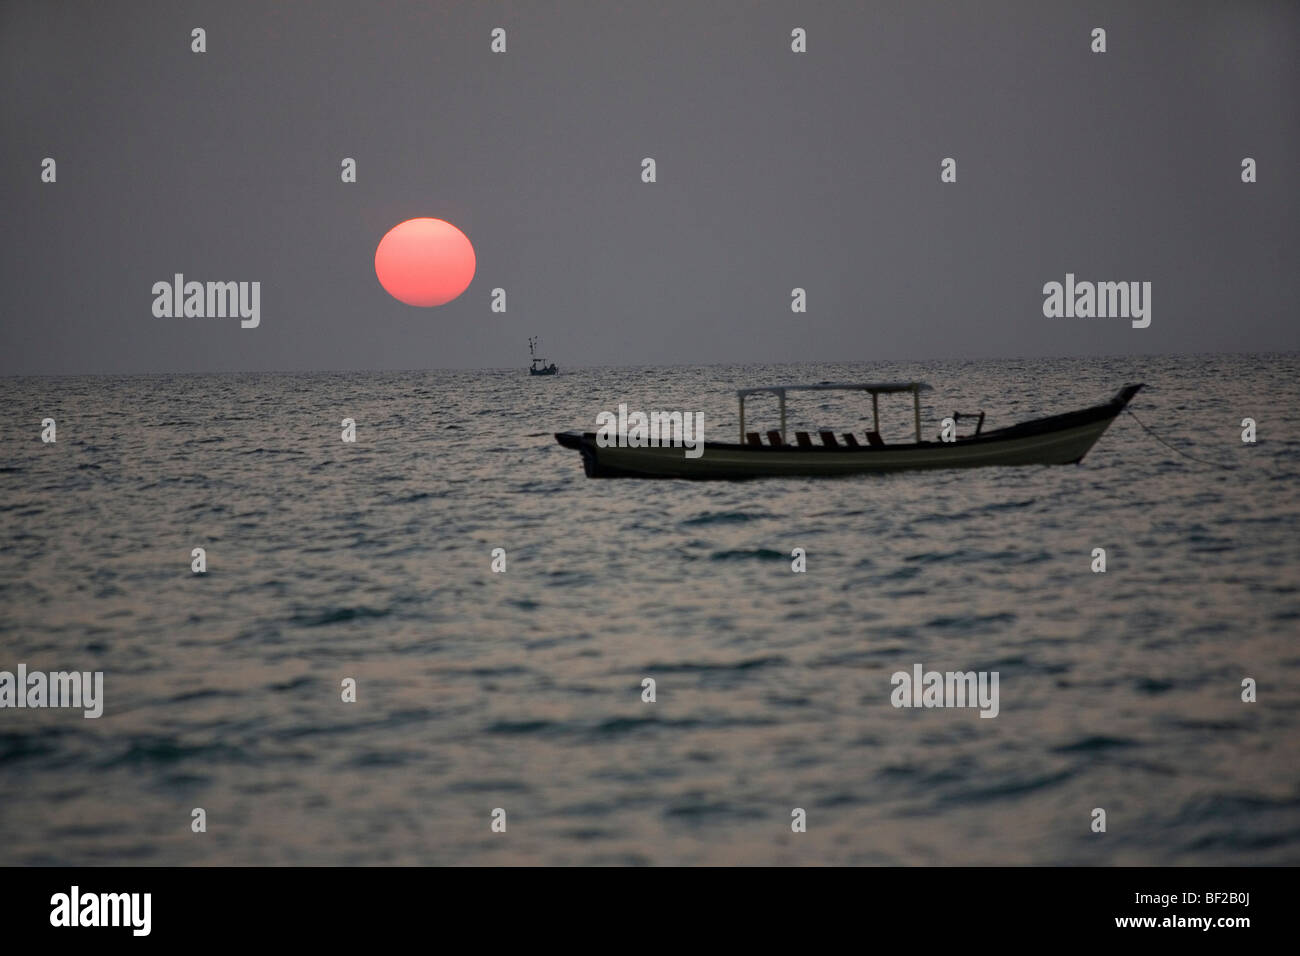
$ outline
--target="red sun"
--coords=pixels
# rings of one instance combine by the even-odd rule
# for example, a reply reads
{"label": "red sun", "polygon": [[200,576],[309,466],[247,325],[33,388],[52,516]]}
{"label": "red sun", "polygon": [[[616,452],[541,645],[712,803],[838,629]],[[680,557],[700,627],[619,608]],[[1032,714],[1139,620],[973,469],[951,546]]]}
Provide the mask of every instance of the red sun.
{"label": "red sun", "polygon": [[378,244],[375,255],[375,270],[379,282],[390,295],[407,305],[427,307],[442,305],[453,300],[463,293],[473,278],[476,268],[476,257],[470,240],[459,228],[443,220],[432,218],[414,218],[400,223],[387,232]]}

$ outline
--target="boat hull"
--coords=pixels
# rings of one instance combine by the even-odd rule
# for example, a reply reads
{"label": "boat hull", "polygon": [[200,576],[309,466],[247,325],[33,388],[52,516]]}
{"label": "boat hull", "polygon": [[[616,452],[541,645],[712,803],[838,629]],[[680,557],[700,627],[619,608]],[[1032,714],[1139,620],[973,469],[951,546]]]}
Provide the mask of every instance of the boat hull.
{"label": "boat hull", "polygon": [[952,442],[927,442],[877,446],[850,447],[749,445],[706,442],[699,457],[689,459],[682,447],[599,447],[594,433],[564,432],[554,436],[562,446],[580,451],[587,477],[671,478],[701,480],[741,480],[765,477],[830,477],[867,473],[925,469],[1068,464],[1079,463],[1140,388],[1141,384],[1125,386],[1110,402],[1082,410],[1036,420]]}

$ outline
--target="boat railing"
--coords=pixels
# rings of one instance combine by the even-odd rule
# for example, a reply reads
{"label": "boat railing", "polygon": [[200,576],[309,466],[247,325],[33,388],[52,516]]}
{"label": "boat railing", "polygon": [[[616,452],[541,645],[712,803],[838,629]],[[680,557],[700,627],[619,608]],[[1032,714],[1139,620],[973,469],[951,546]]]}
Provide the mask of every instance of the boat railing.
{"label": "boat railing", "polygon": [[952,416],[955,425],[964,419],[966,420],[977,419],[975,430],[971,435],[966,437],[975,437],[980,434],[985,418],[985,412],[982,410],[977,413],[962,413],[954,411]]}

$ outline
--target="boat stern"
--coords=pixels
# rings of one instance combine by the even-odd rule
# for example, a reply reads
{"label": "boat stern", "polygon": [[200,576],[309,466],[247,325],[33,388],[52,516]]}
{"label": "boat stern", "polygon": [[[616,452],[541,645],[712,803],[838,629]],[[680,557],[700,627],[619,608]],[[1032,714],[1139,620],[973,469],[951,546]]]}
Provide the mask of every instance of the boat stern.
{"label": "boat stern", "polygon": [[604,477],[598,461],[594,433],[584,433],[573,431],[554,433],[555,438],[559,444],[566,448],[579,451],[581,455],[585,474],[588,478]]}

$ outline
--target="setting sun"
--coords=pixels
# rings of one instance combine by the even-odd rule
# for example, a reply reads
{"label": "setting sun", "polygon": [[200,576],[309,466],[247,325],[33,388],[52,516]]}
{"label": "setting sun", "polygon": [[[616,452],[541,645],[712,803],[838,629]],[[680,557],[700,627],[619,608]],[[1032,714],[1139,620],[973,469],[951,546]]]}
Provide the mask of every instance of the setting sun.
{"label": "setting sun", "polygon": [[390,295],[408,305],[427,307],[442,305],[453,300],[463,293],[472,280],[476,269],[476,257],[470,240],[459,228],[443,220],[434,218],[414,218],[400,223],[383,236],[375,252],[375,269],[379,282]]}

